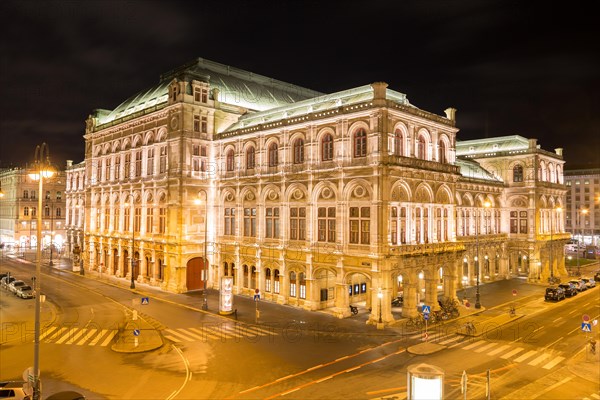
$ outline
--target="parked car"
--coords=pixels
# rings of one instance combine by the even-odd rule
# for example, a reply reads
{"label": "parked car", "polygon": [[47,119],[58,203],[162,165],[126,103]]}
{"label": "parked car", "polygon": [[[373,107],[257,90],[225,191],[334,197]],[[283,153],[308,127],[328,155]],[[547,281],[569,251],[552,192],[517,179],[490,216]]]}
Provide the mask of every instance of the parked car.
{"label": "parked car", "polygon": [[578,291],[577,287],[574,284],[570,283],[563,283],[558,285],[558,286],[564,290],[566,298],[567,297],[571,297],[577,295]]}
{"label": "parked car", "polygon": [[24,281],[20,280],[15,280],[8,285],[8,288],[11,293],[15,294],[18,287],[26,285],[26,284]]}
{"label": "parked car", "polygon": [[0,382],[0,399],[26,400],[31,399],[31,396],[27,395],[24,391],[23,386],[25,382],[8,381]]}
{"label": "parked car", "polygon": [[588,289],[593,288],[596,286],[595,280],[590,278],[581,278],[581,279],[585,284]]}
{"label": "parked car", "polygon": [[598,272],[597,270],[594,276],[594,281],[599,282],[600,282],[600,269]]}
{"label": "parked car", "polygon": [[8,273],[0,273],[0,280],[5,277],[8,276]]}
{"label": "parked car", "polygon": [[550,288],[546,288],[545,296],[545,300],[548,301],[559,301],[565,299],[565,292],[563,288],[559,287],[548,287]]}
{"label": "parked car", "polygon": [[0,286],[5,289],[8,289],[9,284],[17,279],[11,276],[6,276],[0,280]]}
{"label": "parked car", "polygon": [[572,279],[574,280],[570,280],[569,283],[573,283],[577,288],[579,292],[586,290],[587,288],[586,284],[581,280],[579,279]]}
{"label": "parked car", "polygon": [[32,287],[28,285],[23,285],[18,287],[15,293],[15,295],[23,299],[30,299],[35,297],[34,292]]}

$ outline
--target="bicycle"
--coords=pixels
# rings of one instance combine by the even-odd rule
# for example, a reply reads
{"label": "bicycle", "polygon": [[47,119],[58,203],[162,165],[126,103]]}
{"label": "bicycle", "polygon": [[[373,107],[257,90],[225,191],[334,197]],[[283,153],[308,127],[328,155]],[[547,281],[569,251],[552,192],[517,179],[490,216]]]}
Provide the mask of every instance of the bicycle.
{"label": "bicycle", "polygon": [[476,333],[476,329],[474,325],[471,321],[470,321],[465,324],[465,330],[468,335],[473,335]]}
{"label": "bicycle", "polygon": [[409,328],[413,328],[420,329],[424,326],[425,322],[423,317],[421,316],[416,316],[418,317],[410,318],[408,319],[406,325]]}
{"label": "bicycle", "polygon": [[514,305],[510,307],[509,311],[509,315],[512,317],[514,317],[516,314],[516,309]]}

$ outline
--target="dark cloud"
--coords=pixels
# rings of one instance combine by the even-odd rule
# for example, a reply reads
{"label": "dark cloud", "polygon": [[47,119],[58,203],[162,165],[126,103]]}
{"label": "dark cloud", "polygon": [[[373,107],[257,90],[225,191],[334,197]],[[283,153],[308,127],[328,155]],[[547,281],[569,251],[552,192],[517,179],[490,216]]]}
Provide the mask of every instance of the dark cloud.
{"label": "dark cloud", "polygon": [[114,108],[129,96],[156,83],[161,74],[198,56],[324,92],[333,92],[381,80],[388,82],[391,88],[407,94],[410,101],[420,108],[440,114],[449,106],[458,108],[459,139],[518,134],[537,138],[545,150],[563,146],[568,164],[600,163],[599,105],[600,81],[600,54],[596,51],[599,28],[586,2],[574,1],[556,6],[536,0],[464,0],[460,1],[434,0],[317,2],[313,1],[114,1],[110,0],[68,1],[39,1],[25,0],[0,2],[0,83],[3,89],[0,99],[0,165],[20,164],[40,141],[48,141],[57,158],[82,161],[84,120],[94,108]]}

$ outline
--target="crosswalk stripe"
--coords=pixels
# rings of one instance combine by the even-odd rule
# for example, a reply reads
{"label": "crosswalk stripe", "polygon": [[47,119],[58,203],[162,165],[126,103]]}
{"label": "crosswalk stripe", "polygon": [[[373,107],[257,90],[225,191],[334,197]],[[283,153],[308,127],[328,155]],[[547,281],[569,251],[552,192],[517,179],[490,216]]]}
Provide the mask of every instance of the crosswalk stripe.
{"label": "crosswalk stripe", "polygon": [[58,328],[55,326],[53,326],[44,331],[40,337],[40,340],[42,340],[51,333]]}
{"label": "crosswalk stripe", "polygon": [[209,338],[217,340],[219,340],[222,338],[218,336],[208,332],[206,330],[202,329],[202,330],[195,328],[189,328],[190,330],[199,334],[202,336],[202,340],[205,340],[205,338]]}
{"label": "crosswalk stripe", "polygon": [[[565,357],[559,356],[558,356],[546,364],[541,368],[543,368],[548,370],[551,369],[563,360],[565,359]],[[600,399],[600,396],[599,397]]]}
{"label": "crosswalk stripe", "polygon": [[458,335],[438,343],[441,345],[445,345],[459,340],[463,337]]}
{"label": "crosswalk stripe", "polygon": [[62,343],[72,336],[74,332],[77,328],[71,328],[59,339],[54,343],[56,344],[60,344]]}
{"label": "crosswalk stripe", "polygon": [[174,330],[170,329],[166,329],[166,333],[167,331],[170,335],[174,335],[177,337],[186,341],[193,341],[194,339],[189,336],[184,335],[184,334]]}
{"label": "crosswalk stripe", "polygon": [[469,350],[479,346],[487,342],[483,341],[485,340],[481,340],[471,344],[464,347],[462,348],[465,350]]}
{"label": "crosswalk stripe", "polygon": [[244,335],[249,337],[252,336],[266,336],[269,334],[264,332],[256,331],[248,326],[240,326],[240,330],[244,333]]}
{"label": "crosswalk stripe", "polygon": [[92,346],[93,346],[97,344],[98,342],[108,331],[107,329],[102,329],[98,335],[87,345]]}
{"label": "crosswalk stripe", "polygon": [[510,347],[510,345],[504,345],[486,354],[491,355],[495,355],[501,352]]}
{"label": "crosswalk stripe", "polygon": [[497,346],[500,343],[492,342],[487,345],[482,347],[475,350],[475,352],[480,353],[490,349],[493,347]]}
{"label": "crosswalk stripe", "polygon": [[178,329],[178,331],[182,331],[187,335],[188,335],[194,339],[197,340],[202,340],[204,339],[200,336],[194,333],[184,329]]}
{"label": "crosswalk stripe", "polygon": [[596,399],[600,399],[600,394],[595,393],[594,392],[591,396]]}
{"label": "crosswalk stripe", "polygon": [[68,344],[68,345],[73,343],[87,331],[87,328],[83,328],[79,330],[79,332],[68,341],[64,344]]}
{"label": "crosswalk stripe", "polygon": [[235,328],[227,326],[222,326],[223,329],[229,334],[237,338],[240,338],[244,336],[240,334],[235,331]]}
{"label": "crosswalk stripe", "polygon": [[82,345],[93,336],[97,331],[97,329],[95,328],[91,328],[86,334],[76,345]]}
{"label": "crosswalk stripe", "polygon": [[550,354],[545,353],[545,354],[540,355],[540,356],[528,363],[528,365],[535,366],[536,366],[546,359],[550,357]]}
{"label": "crosswalk stripe", "polygon": [[108,345],[112,340],[115,335],[116,335],[117,331],[118,330],[112,330],[104,341],[100,346],[104,347]]}
{"label": "crosswalk stripe", "polygon": [[255,327],[249,326],[245,326],[247,327],[243,327],[243,329],[249,332],[254,333],[261,336],[270,335],[276,335],[278,334],[272,331],[271,332],[263,330],[264,329],[258,329]]}
{"label": "crosswalk stripe", "polygon": [[266,334],[277,334],[272,330],[266,330],[257,326],[252,326],[251,328],[258,331],[263,332]]}
{"label": "crosswalk stripe", "polygon": [[170,340],[171,341],[176,343],[180,343],[181,341],[181,340],[172,336],[166,335],[164,335],[165,338]]}
{"label": "crosswalk stripe", "polygon": [[534,355],[539,351],[533,350],[530,351],[522,355],[514,360],[516,362],[521,362]]}
{"label": "crosswalk stripe", "polygon": [[219,339],[231,339],[235,337],[226,331],[222,329],[210,327],[203,327],[203,329],[219,337]]}
{"label": "crosswalk stripe", "polygon": [[520,352],[524,350],[524,349],[519,347],[501,356],[502,359],[507,359]]}
{"label": "crosswalk stripe", "polygon": [[55,340],[61,336],[68,328],[64,327],[63,327],[54,332],[53,334],[49,335],[46,339],[49,341]]}

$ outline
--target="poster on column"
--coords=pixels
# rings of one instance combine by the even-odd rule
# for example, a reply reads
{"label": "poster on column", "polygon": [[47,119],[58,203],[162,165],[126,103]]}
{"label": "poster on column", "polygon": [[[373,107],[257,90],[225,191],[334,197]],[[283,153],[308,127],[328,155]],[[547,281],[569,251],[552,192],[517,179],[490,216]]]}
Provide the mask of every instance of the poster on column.
{"label": "poster on column", "polygon": [[229,315],[233,313],[233,298],[234,300],[233,291],[233,277],[229,276],[223,276],[220,281],[220,289],[219,310],[219,314],[225,315]]}

